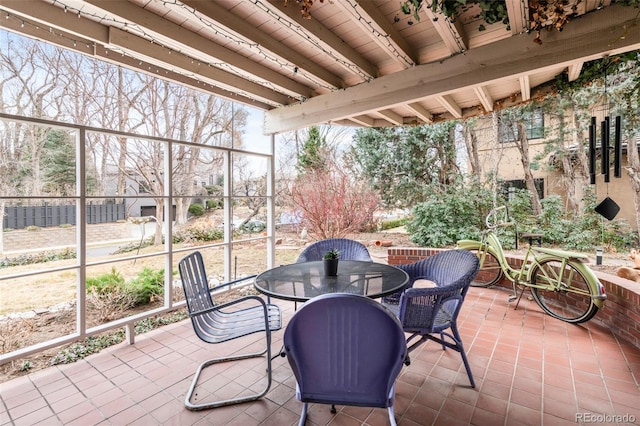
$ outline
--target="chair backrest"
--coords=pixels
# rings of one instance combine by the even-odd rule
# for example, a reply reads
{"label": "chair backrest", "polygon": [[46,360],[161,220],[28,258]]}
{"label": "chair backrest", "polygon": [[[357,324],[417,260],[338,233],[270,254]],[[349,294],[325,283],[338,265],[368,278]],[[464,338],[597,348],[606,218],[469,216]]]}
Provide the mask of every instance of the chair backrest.
{"label": "chair backrest", "polygon": [[189,313],[196,312],[210,308],[214,306],[210,293],[208,281],[201,252],[196,251],[188,255],[179,261],[178,266],[187,305]]}
{"label": "chair backrest", "polygon": [[418,279],[427,279],[435,282],[440,287],[454,285],[462,287],[466,284],[469,284],[476,274],[479,267],[479,260],[475,254],[466,250],[446,250],[433,255],[426,258],[407,265],[398,265],[399,268],[405,270],[409,276],[410,280],[407,288],[412,287],[414,282]]}
{"label": "chair backrest", "polygon": [[434,282],[436,286],[432,288],[414,289],[405,297],[404,292],[400,299],[399,314],[405,331],[421,329],[424,333],[436,326],[446,327],[448,323],[455,322],[463,301],[471,282],[479,270],[479,260],[475,254],[466,250],[447,250],[434,255],[409,265],[404,265],[404,269],[411,277],[410,286],[418,279],[423,278]]}
{"label": "chair backrest", "polygon": [[[467,273],[467,266],[473,268],[473,263],[477,263],[477,257],[475,261],[469,256],[470,252],[463,250],[446,250],[409,264],[393,265],[403,270],[409,275],[409,281],[405,289],[412,288],[417,279],[424,279],[435,282],[437,286],[446,286],[457,281]],[[402,291],[384,297],[383,302],[389,304],[398,304]],[[458,266],[456,262],[460,262]]]}
{"label": "chair backrest", "polygon": [[333,238],[318,241],[311,244],[304,249],[295,262],[298,263],[322,260],[324,254],[328,251],[335,249],[340,250],[340,259],[347,260],[372,261],[368,249],[361,243],[357,241],[343,238]]}
{"label": "chair backrest", "polygon": [[299,309],[290,320],[284,334],[284,345],[287,357],[297,381],[299,400],[309,402],[376,407],[389,407],[393,402],[394,385],[407,353],[407,346],[401,324],[392,313],[378,302],[360,295],[333,293],[313,298]]}
{"label": "chair backrest", "polygon": [[[202,255],[200,252],[196,251],[179,260],[178,266],[187,307],[190,314],[213,308],[215,305],[212,299]],[[196,333],[202,340],[207,341],[211,340],[209,334],[206,330],[209,328],[206,323],[206,318],[201,316],[191,316],[191,320]]]}

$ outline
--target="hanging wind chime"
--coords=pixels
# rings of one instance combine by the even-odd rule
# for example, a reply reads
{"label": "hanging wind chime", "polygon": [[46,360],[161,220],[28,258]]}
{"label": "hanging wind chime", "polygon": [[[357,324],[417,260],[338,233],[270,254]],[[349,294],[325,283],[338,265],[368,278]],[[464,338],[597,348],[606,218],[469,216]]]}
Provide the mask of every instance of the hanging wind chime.
{"label": "hanging wind chime", "polygon": [[[613,220],[619,211],[620,208],[616,202],[608,196],[608,184],[610,181],[610,150],[613,149],[614,155],[614,178],[620,178],[622,174],[621,157],[622,157],[621,128],[622,124],[620,115],[614,117],[614,142],[612,147],[610,142],[611,130],[611,118],[609,115],[609,104],[607,96],[607,72],[608,63],[604,63],[604,94],[605,116],[600,124],[601,173],[604,177],[604,183],[607,184],[607,197],[597,205],[594,210],[608,220]],[[597,119],[592,115],[589,127],[589,171],[591,184],[596,184],[596,167],[597,169],[596,154]]]}

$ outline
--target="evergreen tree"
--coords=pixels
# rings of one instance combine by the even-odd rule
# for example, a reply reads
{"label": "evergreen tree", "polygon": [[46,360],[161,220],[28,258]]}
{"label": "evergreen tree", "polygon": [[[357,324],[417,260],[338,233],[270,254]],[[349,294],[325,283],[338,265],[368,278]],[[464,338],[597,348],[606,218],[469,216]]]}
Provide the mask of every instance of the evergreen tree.
{"label": "evergreen tree", "polygon": [[[45,179],[44,190],[51,195],[70,196],[75,196],[76,180],[76,163],[75,142],[66,132],[58,130],[51,130],[47,135],[44,147],[42,163],[44,180]],[[86,179],[87,191],[89,194],[96,185],[96,177],[87,174]]]}
{"label": "evergreen tree", "polygon": [[327,143],[325,138],[321,136],[318,126],[313,126],[309,128],[308,137],[303,146],[301,151],[298,156],[297,167],[299,173],[304,173],[305,171],[323,169],[327,163]]}
{"label": "evergreen tree", "polygon": [[460,172],[457,165],[454,135],[455,122],[446,122],[433,125],[411,127],[358,129],[354,137],[354,142],[348,155],[348,160],[352,168],[359,170],[363,177],[371,182],[373,186],[388,205],[410,206],[425,199],[436,188],[442,188],[455,181]]}

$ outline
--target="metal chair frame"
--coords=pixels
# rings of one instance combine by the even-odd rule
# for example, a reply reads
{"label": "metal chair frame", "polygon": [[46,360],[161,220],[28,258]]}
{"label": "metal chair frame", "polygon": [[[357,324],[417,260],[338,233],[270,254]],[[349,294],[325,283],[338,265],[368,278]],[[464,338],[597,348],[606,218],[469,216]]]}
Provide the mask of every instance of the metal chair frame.
{"label": "metal chair frame", "polygon": [[[210,294],[214,291],[254,277],[247,277],[210,288],[209,287],[201,252],[196,251],[180,260],[178,265],[189,313],[196,335],[205,342],[215,344],[259,332],[265,332],[266,347],[258,352],[246,353],[211,359],[204,362],[197,369],[185,398],[185,407],[190,410],[201,410],[252,401],[262,398],[269,390],[272,382],[271,357],[271,332],[281,329],[282,324],[280,307],[265,302],[260,296],[247,296],[222,304],[215,305]],[[242,360],[266,355],[267,384],[264,389],[257,393],[245,396],[197,404],[191,402],[201,374],[206,367],[217,363]],[[245,307],[234,310],[227,309],[242,303],[255,301],[257,306]]]}
{"label": "metal chair frame", "polygon": [[396,426],[393,406],[396,381],[407,355],[407,345],[401,324],[394,314],[378,302],[365,296],[343,293],[332,293],[316,297],[307,302],[293,315],[284,333],[284,350],[296,378],[296,396],[303,404],[299,426],[303,426],[307,419],[309,403],[330,404],[334,413],[337,405],[387,408],[391,425]]}

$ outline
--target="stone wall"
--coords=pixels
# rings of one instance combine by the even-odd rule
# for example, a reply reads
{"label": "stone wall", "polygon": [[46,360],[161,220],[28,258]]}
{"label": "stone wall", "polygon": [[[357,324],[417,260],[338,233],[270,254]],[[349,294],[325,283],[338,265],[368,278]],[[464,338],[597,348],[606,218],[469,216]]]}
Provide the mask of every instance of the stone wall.
{"label": "stone wall", "polygon": [[[76,242],[76,226],[68,227],[37,228],[36,230],[14,230],[3,233],[3,243],[4,253],[13,252],[25,252],[39,250],[39,251],[60,248],[67,246],[75,246]],[[132,227],[138,227],[126,222],[115,223],[88,225],[86,233],[87,244],[103,243],[103,242],[127,240],[133,238],[132,231]]]}
{"label": "stone wall", "polygon": [[[636,347],[640,349],[640,284],[612,275],[594,271],[597,277],[604,286],[606,291],[607,297],[604,308],[599,311],[591,321],[596,321],[607,327],[613,333]],[[439,249],[420,248],[389,248],[388,253],[388,264],[394,265],[411,263],[432,255],[442,250]],[[511,266],[517,267],[522,264],[522,258],[506,257]],[[513,284],[504,278],[497,285],[511,289]]]}

